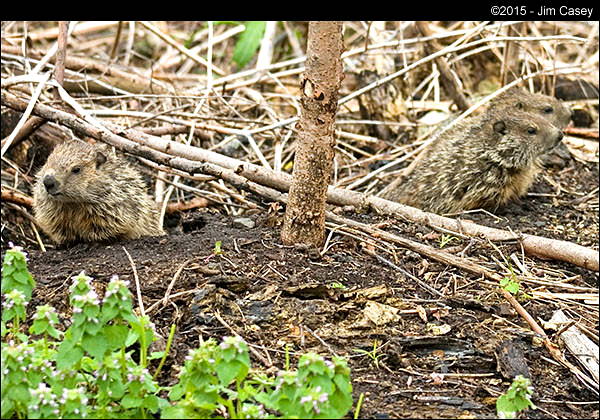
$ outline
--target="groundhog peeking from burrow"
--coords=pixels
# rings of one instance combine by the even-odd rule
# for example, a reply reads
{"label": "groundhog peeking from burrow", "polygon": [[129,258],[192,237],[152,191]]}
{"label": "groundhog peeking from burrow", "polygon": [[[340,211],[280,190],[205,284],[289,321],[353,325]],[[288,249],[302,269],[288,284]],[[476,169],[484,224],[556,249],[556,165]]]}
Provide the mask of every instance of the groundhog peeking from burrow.
{"label": "groundhog peeking from burrow", "polygon": [[34,190],[34,209],[35,219],[39,226],[58,244],[105,241],[164,235],[160,225],[156,205],[146,192],[146,186],[140,174],[122,158],[117,156],[107,148],[88,144],[81,141],[70,141],[59,145],[53,150],[44,166],[39,170]]}
{"label": "groundhog peeking from burrow", "polygon": [[543,117],[534,113],[523,113],[516,107],[509,106],[498,109],[491,109],[479,116],[473,118],[460,130],[450,130],[440,135],[432,152],[422,160],[403,184],[383,195],[384,198],[437,213],[450,213],[479,208],[495,209],[511,200],[524,195],[541,168],[539,157],[559,144],[563,137],[563,132]]}

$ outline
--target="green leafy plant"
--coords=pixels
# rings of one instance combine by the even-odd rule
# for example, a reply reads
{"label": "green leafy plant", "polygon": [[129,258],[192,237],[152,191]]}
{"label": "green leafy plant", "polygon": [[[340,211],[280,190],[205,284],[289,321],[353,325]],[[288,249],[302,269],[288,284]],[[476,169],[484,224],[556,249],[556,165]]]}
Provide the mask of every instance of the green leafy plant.
{"label": "green leafy plant", "polygon": [[536,408],[530,398],[533,392],[530,380],[520,375],[518,375],[513,381],[507,392],[499,397],[496,402],[496,408],[499,418],[516,418],[517,413],[529,408],[535,409]]}
{"label": "green leafy plant", "polygon": [[264,34],[266,23],[265,21],[247,21],[245,24],[245,29],[241,34],[234,49],[233,60],[240,68],[244,67],[254,56],[259,46]]}
{"label": "green leafy plant", "polygon": [[520,284],[516,278],[511,276],[512,277],[505,276],[504,278],[500,280],[500,286],[505,290],[510,293],[514,295],[518,293],[520,289]]}
{"label": "green leafy plant", "polygon": [[215,255],[220,255],[223,253],[222,248],[222,241],[216,241],[214,246],[213,253]]}
{"label": "green leafy plant", "polygon": [[0,289],[1,293],[4,294],[14,290],[21,291],[28,301],[31,297],[35,283],[27,268],[27,255],[20,246],[14,246],[11,242],[10,247],[6,252],[2,267],[2,281]]}
{"label": "green leafy plant", "polygon": [[179,383],[172,388],[168,397],[177,404],[163,410],[163,416],[167,418],[207,418],[217,411],[231,418],[278,418],[275,414],[268,415],[267,412],[276,413],[286,418],[339,418],[346,414],[352,405],[352,389],[349,376],[349,369],[343,359],[326,360],[321,356],[311,353],[303,355],[298,362],[298,369],[293,371],[280,371],[275,378],[259,373],[250,374],[250,362],[247,344],[237,337],[226,337],[219,346],[214,339],[210,339],[201,344],[197,350],[190,352],[181,371]]}
{"label": "green leafy plant", "polygon": [[517,276],[511,270],[511,274],[501,279],[499,283],[501,288],[502,288],[513,295],[517,296],[520,300],[531,299],[531,296],[526,293],[521,289],[521,285],[519,280]]}
{"label": "green leafy plant", "polygon": [[[27,301],[25,291],[5,288],[5,282],[12,283],[18,269],[27,273],[16,276],[27,281],[15,283],[35,286],[29,280],[25,255],[15,246],[4,260],[2,283],[5,309],[2,314],[3,336],[0,373],[1,377],[2,418],[163,418],[339,418],[344,416],[352,407],[352,389],[349,369],[344,358],[335,358],[331,361],[312,353],[300,356],[297,370],[289,370],[289,354],[286,348],[286,367],[274,376],[252,370],[247,344],[240,337],[225,337],[219,345],[214,339],[205,340],[196,350],[191,351],[179,373],[178,380],[173,386],[160,386],[156,379],[170,348],[175,330],[172,325],[165,352],[148,353],[149,346],[155,338],[154,327],[147,316],[135,316],[128,283],[113,275],[101,300],[91,285],[91,278],[82,273],[75,277],[69,291],[73,310],[68,329],[63,333],[56,328],[60,320],[54,309],[46,304],[37,307],[27,334],[24,330]],[[149,361],[161,358],[153,377],[149,370]]]}

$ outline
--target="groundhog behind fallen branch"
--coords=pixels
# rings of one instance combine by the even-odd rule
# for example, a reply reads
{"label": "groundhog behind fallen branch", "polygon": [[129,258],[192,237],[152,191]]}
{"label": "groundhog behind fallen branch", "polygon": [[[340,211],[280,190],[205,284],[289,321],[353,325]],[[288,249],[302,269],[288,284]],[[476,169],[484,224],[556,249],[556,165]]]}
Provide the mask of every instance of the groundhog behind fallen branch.
{"label": "groundhog behind fallen branch", "polygon": [[388,192],[383,198],[418,207],[424,210],[439,213],[447,213],[478,208],[496,209],[510,200],[525,194],[540,169],[539,157],[557,145],[563,137],[563,132],[542,117],[532,113],[524,113],[510,107],[496,111],[492,110],[470,120],[470,124],[461,131],[449,130],[441,135],[434,151],[419,164],[405,182],[397,188]]}
{"label": "groundhog behind fallen branch", "polygon": [[56,242],[60,244],[80,242],[88,242],[138,238],[144,236],[156,236],[165,234],[160,226],[156,205],[146,192],[146,186],[140,174],[124,160],[105,148],[90,145],[80,141],[70,141],[57,146],[50,155],[46,163],[39,171],[34,189],[34,207],[35,219],[45,232]]}

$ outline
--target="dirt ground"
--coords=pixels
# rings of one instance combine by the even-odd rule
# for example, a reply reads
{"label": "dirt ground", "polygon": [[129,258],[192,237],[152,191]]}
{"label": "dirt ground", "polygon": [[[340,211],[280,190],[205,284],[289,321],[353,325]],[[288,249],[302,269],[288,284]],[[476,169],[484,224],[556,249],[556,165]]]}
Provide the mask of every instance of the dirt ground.
{"label": "dirt ground", "polygon": [[[534,399],[537,409],[528,411],[525,418],[598,418],[598,397],[581,385],[568,370],[554,363],[544,347],[538,345],[526,323],[512,310],[493,284],[403,249],[396,248],[394,264],[438,290],[444,297],[431,293],[402,272],[363,252],[359,240],[338,232],[332,236],[326,253],[283,246],[279,237],[282,209],[266,217],[264,212],[250,216],[255,226],[246,228],[213,208],[189,212],[171,221],[170,235],[159,238],[147,238],[108,245],[84,244],[67,249],[50,248],[45,253],[27,246],[30,269],[38,284],[31,307],[48,302],[67,318],[70,311],[67,293],[70,278],[83,270],[94,279],[100,293],[113,274],[134,282],[132,267],[124,250],[130,252],[141,282],[145,308],[164,298],[170,282],[175,279],[169,298],[150,314],[160,334],[165,338],[172,322],[178,326],[168,364],[180,365],[189,348],[197,346],[199,338],[220,337],[237,332],[263,356],[252,360],[257,369],[283,365],[285,345],[295,352],[317,351],[322,354],[347,356],[351,367],[355,402],[361,393],[366,394],[360,417],[377,418],[495,418],[495,400],[511,383],[498,372],[498,347],[510,343],[522,351],[535,389]],[[598,164],[570,160],[563,169],[549,169],[532,188],[530,195],[493,214],[473,213],[462,216],[483,224],[572,241],[590,247],[598,248]],[[444,248],[452,253],[466,250],[464,254],[497,267],[494,262],[515,253],[537,277],[558,278],[580,287],[597,287],[599,274],[564,263],[522,257],[518,244],[497,244],[497,250],[488,243],[455,238]],[[439,247],[441,235],[431,229],[374,215],[347,213],[343,215],[368,223],[389,222],[389,231]],[[524,302],[524,306],[536,320],[548,320],[556,309],[573,307],[561,300],[533,299]],[[170,383],[176,371],[164,368],[163,383]],[[584,322],[596,332],[598,316]],[[213,251],[217,241],[222,241],[222,254],[216,256]],[[528,294],[539,285],[523,283]],[[371,351],[377,345],[373,358],[358,350]],[[3,232],[5,242],[10,232]]]}

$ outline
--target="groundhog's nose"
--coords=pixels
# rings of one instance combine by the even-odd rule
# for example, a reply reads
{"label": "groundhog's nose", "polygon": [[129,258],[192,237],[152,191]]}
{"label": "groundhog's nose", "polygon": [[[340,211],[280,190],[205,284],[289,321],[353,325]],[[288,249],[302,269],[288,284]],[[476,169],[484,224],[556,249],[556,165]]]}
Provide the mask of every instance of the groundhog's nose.
{"label": "groundhog's nose", "polygon": [[555,141],[554,146],[556,146],[560,143],[564,136],[564,134],[562,130],[561,129],[558,133],[558,134]]}
{"label": "groundhog's nose", "polygon": [[43,183],[45,187],[47,192],[51,194],[55,194],[57,190],[59,184],[55,177],[51,175],[46,175],[43,179]]}

